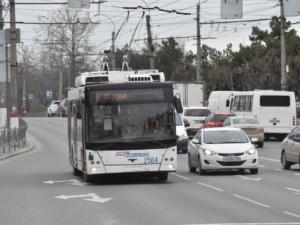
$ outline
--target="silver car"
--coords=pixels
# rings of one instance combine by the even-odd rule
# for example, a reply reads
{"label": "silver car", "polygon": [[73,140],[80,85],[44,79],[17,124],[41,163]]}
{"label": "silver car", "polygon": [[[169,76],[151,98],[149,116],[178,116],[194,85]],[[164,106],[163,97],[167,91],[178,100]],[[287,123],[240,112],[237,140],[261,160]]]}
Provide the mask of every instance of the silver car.
{"label": "silver car", "polygon": [[258,140],[258,142],[256,143],[259,148],[263,147],[264,143],[264,129],[261,124],[260,125],[257,119],[253,117],[236,116],[234,117],[230,117],[225,120],[223,124],[223,126],[227,126],[240,128],[243,129],[250,139],[253,138],[257,138]]}
{"label": "silver car", "polygon": [[282,165],[284,169],[290,169],[290,167],[294,164],[300,164],[300,128],[299,126],[295,128],[294,128],[288,136],[282,141],[281,146],[282,144],[281,161]]}
{"label": "silver car", "polygon": [[[221,170],[236,169],[240,170],[249,169],[251,174],[258,174],[258,154],[256,148],[252,144],[244,131],[238,128],[224,127],[220,127],[218,128],[204,128],[200,129],[189,144],[188,147],[188,163],[190,172],[195,172],[197,168],[200,175],[205,174],[209,170]],[[258,141],[254,137],[251,141]]]}

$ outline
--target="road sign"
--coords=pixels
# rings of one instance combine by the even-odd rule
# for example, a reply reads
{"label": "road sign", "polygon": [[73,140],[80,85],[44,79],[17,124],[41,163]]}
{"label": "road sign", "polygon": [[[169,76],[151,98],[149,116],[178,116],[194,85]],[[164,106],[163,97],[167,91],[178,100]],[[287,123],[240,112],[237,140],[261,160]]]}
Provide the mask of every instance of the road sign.
{"label": "road sign", "polygon": [[46,93],[47,100],[50,101],[53,99],[52,92],[52,90],[47,90]]}
{"label": "road sign", "polygon": [[243,16],[243,0],[221,0],[221,18],[224,19],[235,19],[242,18]]}
{"label": "road sign", "polygon": [[28,94],[28,99],[29,101],[33,101],[34,99],[34,95],[32,94]]}
{"label": "road sign", "polygon": [[105,203],[111,200],[113,198],[102,198],[96,194],[94,193],[88,193],[90,194],[76,195],[63,195],[57,196],[54,198],[59,199],[66,200],[74,198],[81,198],[86,201],[90,201],[98,203]]}

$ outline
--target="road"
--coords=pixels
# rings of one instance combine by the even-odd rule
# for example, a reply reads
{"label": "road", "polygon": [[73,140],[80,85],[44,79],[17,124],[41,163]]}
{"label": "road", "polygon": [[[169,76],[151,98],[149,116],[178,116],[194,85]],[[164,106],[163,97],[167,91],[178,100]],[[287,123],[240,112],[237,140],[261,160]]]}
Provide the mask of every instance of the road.
{"label": "road", "polygon": [[4,161],[0,162],[0,217],[1,225],[56,225],[65,224],[80,225],[84,224],[95,225],[168,225],[203,224],[300,224],[300,170],[298,166],[293,166],[291,171],[283,171],[279,162],[280,148],[280,142],[266,142],[264,149],[259,149],[260,159],[260,170],[258,175],[251,175],[247,173],[225,172],[212,173],[204,176],[188,172],[186,155],[179,155],[178,168],[177,173],[170,174],[168,182],[160,182],[155,179],[131,176],[115,176],[104,178],[93,184],[87,184],[79,177],[74,177],[68,162],[67,133],[66,118],[27,118],[30,133],[34,138],[36,145],[35,150],[23,155]]}

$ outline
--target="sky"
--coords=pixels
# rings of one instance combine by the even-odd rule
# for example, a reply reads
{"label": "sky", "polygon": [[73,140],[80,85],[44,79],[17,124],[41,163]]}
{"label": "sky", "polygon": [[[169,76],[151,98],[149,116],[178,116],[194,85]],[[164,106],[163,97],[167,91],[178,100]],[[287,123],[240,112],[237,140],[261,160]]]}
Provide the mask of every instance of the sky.
{"label": "sky", "polygon": [[[115,26],[115,31],[117,31],[127,16],[127,10],[121,7],[134,7],[138,6],[147,7],[157,7],[168,10],[175,10],[186,13],[191,13],[191,15],[182,15],[158,11],[150,11],[146,10],[146,15],[150,12],[153,38],[166,38],[171,36],[175,37],[180,44],[185,46],[186,50],[191,50],[195,51],[196,47],[195,43],[196,27],[196,4],[200,1],[196,0],[108,0],[100,5],[100,12],[97,4],[92,4],[90,9],[84,9],[80,10],[80,14],[84,15],[88,14],[93,22],[100,22],[101,24],[97,26],[90,38],[90,43],[99,51],[103,51],[110,48],[111,44],[111,33]],[[205,38],[209,37],[212,39],[203,39],[202,43],[214,48],[221,50],[226,48],[229,43],[233,43],[233,49],[238,50],[240,44],[246,45],[249,44],[249,36],[251,32],[252,26],[257,26],[261,29],[268,29],[269,25],[269,21],[260,21],[256,22],[247,22],[231,24],[223,24],[201,25],[201,36]],[[278,0],[244,0],[243,12],[243,16],[242,20],[263,19],[270,18],[275,15],[279,16],[280,9],[278,5]],[[34,22],[45,21],[57,9],[61,7],[67,7],[62,5],[26,5],[16,4],[16,20],[26,22]],[[116,46],[121,48],[127,43],[129,43],[133,35],[133,31],[142,15],[143,9],[130,10],[129,16],[129,20],[122,29],[116,41]],[[200,22],[209,22],[226,21],[220,18],[220,0],[200,0],[201,6]],[[26,25],[18,24],[17,27],[21,29],[21,37],[23,45],[34,46],[34,36],[36,31],[40,29],[38,25]],[[132,48],[138,50],[144,47],[145,43],[143,39],[147,38],[146,22],[145,17],[138,28],[133,40]],[[66,2],[62,0],[16,0],[16,3],[31,2],[49,2],[53,3]],[[295,22],[300,21],[300,17],[289,17],[288,20]],[[5,21],[9,22],[9,14],[5,10]],[[296,24],[292,27],[300,31],[300,24]],[[181,38],[187,36],[193,36],[188,38]],[[155,41],[161,42],[160,39]],[[6,6],[9,3],[5,2]],[[5,27],[8,28],[8,23]]]}

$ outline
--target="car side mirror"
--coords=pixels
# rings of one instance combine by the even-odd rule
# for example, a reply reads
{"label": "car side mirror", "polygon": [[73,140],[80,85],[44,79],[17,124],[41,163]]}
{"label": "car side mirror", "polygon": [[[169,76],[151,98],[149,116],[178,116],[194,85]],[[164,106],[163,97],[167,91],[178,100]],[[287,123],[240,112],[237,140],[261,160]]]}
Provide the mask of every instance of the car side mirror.
{"label": "car side mirror", "polygon": [[300,137],[298,136],[294,136],[293,139],[295,142],[300,142]]}
{"label": "car side mirror", "polygon": [[258,138],[251,138],[251,143],[257,143],[258,142]]}
{"label": "car side mirror", "polygon": [[198,139],[197,138],[193,138],[192,141],[193,144],[201,144],[201,141]]}

